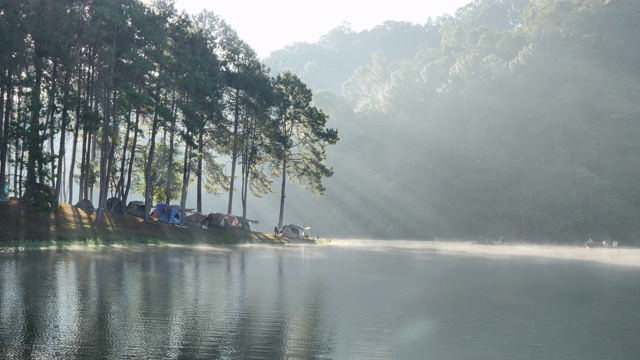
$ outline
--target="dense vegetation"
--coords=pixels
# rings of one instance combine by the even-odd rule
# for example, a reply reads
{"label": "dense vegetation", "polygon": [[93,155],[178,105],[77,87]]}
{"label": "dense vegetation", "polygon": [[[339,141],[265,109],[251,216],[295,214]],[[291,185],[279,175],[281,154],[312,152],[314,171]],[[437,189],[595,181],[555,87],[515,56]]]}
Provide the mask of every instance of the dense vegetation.
{"label": "dense vegetation", "polygon": [[55,210],[60,199],[70,203],[99,194],[94,203],[98,208],[97,222],[101,221],[108,196],[119,197],[125,205],[133,192],[144,197],[147,210],[157,202],[179,202],[184,209],[189,188],[195,184],[196,211],[203,211],[202,194],[229,192],[228,213],[232,212],[233,194],[239,187],[245,218],[249,192],[259,196],[269,191],[274,179],[281,179],[281,224],[284,210],[285,186],[288,180],[296,180],[317,194],[323,193],[322,177],[332,176],[332,168],[324,164],[326,146],[338,141],[337,130],[325,128],[327,116],[312,104],[312,93],[297,76],[287,72],[271,77],[252,49],[222,20],[209,11],[193,16],[177,12],[172,1],[157,0],[148,5],[138,0],[5,0],[0,3],[0,189],[46,211]]}
{"label": "dense vegetation", "polygon": [[273,53],[265,62],[275,71],[291,70],[317,92],[316,103],[331,115],[332,126],[339,127],[343,141],[328,151],[337,172],[327,183],[328,195],[302,212],[319,227],[330,228],[333,236],[363,236],[381,238],[475,238],[482,236],[559,242],[612,237],[629,243],[640,237],[640,56],[640,3],[636,0],[475,0],[455,13],[419,24],[388,22],[369,30],[354,33],[347,25],[335,29],[314,44],[300,43]]}

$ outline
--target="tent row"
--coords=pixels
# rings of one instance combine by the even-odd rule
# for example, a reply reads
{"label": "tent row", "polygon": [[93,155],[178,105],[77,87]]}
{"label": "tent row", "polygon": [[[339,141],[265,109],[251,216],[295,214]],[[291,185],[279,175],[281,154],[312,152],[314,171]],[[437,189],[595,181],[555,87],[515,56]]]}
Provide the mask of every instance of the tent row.
{"label": "tent row", "polygon": [[[177,205],[161,204],[157,204],[151,211],[150,216],[162,222],[178,225],[184,224],[207,229],[215,228],[234,229],[232,228],[251,230],[251,224],[259,224],[257,220],[246,219],[240,216],[220,213],[210,213],[206,215],[198,212],[188,215],[183,222],[181,207]],[[125,207],[118,198],[113,197],[107,200],[107,210],[113,212],[132,215],[140,217],[145,217],[145,203],[141,201],[132,201]],[[76,204],[77,207],[96,210],[92,203],[87,199],[83,199]]]}
{"label": "tent row", "polygon": [[[152,210],[150,216],[160,221],[172,224],[181,225],[183,222],[181,211],[181,207],[177,205],[157,204]],[[145,203],[141,201],[132,201],[125,207],[120,199],[113,197],[107,200],[106,205],[107,211],[118,213],[134,215],[134,216],[143,217],[145,216]],[[79,201],[76,205],[78,207],[87,209],[96,210],[96,208],[89,199],[84,199]]]}
{"label": "tent row", "polygon": [[228,229],[236,228],[241,229],[251,230],[250,224],[258,224],[259,222],[255,220],[246,219],[240,216],[220,213],[210,213],[206,215],[201,213],[196,212],[185,217],[185,224],[206,229],[210,229],[214,227]]}

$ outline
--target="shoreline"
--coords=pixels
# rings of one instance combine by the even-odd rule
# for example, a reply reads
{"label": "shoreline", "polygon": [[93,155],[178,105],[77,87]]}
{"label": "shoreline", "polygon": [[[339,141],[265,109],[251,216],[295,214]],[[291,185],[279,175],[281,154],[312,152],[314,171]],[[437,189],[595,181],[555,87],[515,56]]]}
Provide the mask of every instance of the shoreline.
{"label": "shoreline", "polygon": [[202,244],[217,245],[251,243],[269,243],[276,244],[290,242],[286,239],[277,238],[274,234],[237,229],[225,229],[221,228],[203,229],[191,226],[178,226],[153,220],[148,221],[132,215],[109,212],[105,212],[102,223],[96,223],[97,213],[93,210],[80,208],[60,202],[58,211],[54,213],[39,213],[32,207],[19,204],[18,199],[13,199],[9,202],[0,204],[0,248],[25,248],[60,247],[78,245],[108,245],[121,244],[125,245],[148,244],[183,244],[187,245]]}

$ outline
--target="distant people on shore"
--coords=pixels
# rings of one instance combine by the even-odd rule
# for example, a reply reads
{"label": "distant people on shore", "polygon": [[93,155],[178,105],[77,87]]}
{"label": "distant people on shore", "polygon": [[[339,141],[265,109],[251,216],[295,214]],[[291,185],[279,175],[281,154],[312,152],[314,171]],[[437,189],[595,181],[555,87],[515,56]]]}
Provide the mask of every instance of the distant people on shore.
{"label": "distant people on shore", "polygon": [[495,245],[501,245],[505,243],[504,238],[502,235],[499,239],[500,240],[494,240],[489,238],[485,238],[482,236],[474,243],[478,244]]}
{"label": "distant people on shore", "polygon": [[589,248],[594,247],[602,247],[606,248],[611,247],[617,247],[619,246],[619,242],[615,240],[611,241],[606,239],[601,242],[603,243],[595,242],[590,238],[584,243],[585,247]]}

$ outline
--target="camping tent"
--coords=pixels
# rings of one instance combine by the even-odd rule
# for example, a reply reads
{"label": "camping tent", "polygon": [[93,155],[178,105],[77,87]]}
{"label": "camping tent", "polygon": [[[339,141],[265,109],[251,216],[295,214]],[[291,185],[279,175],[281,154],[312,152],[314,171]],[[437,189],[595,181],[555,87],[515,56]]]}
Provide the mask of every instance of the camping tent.
{"label": "camping tent", "polygon": [[237,228],[241,226],[239,226],[238,217],[233,215],[218,213],[211,213],[208,215],[211,219],[211,224],[218,227],[225,228]]}
{"label": "camping tent", "polygon": [[145,203],[141,201],[132,201],[127,205],[126,212],[129,214],[140,217],[144,217],[145,215]]}
{"label": "camping tent", "polygon": [[294,238],[301,239],[305,237],[305,231],[310,229],[310,227],[307,227],[303,228],[293,224],[286,224],[280,229],[280,233],[282,237],[294,239]]}
{"label": "camping tent", "polygon": [[118,213],[123,213],[125,212],[125,208],[121,200],[115,197],[113,197],[108,199],[106,203],[107,205],[107,209],[110,211]]}
{"label": "camping tent", "polygon": [[[240,227],[245,229],[251,231],[251,225],[249,224],[259,224],[259,221],[257,220],[253,220],[244,218],[240,216],[238,218],[238,222]],[[244,223],[244,227],[243,225]]]}
{"label": "camping tent", "polygon": [[189,215],[184,218],[184,223],[187,225],[193,226],[197,227],[208,228],[208,216],[198,212],[196,212]]}
{"label": "camping tent", "polygon": [[76,207],[88,209],[95,210],[95,208],[91,201],[87,199],[82,199],[76,203]]}
{"label": "camping tent", "polygon": [[178,225],[182,224],[182,220],[181,207],[177,205],[171,205],[161,204],[163,205],[158,213],[158,206],[156,206],[156,210],[155,212],[158,220],[164,222],[172,224],[176,224]]}
{"label": "camping tent", "polygon": [[255,220],[246,219],[240,216],[233,215],[220,213],[210,213],[208,216],[209,226],[214,226],[224,228],[243,228],[250,231],[250,223],[259,224],[259,221]]}
{"label": "camping tent", "polygon": [[159,214],[160,214],[165,207],[169,204],[161,203],[155,206],[150,215],[152,217],[158,219]]}

